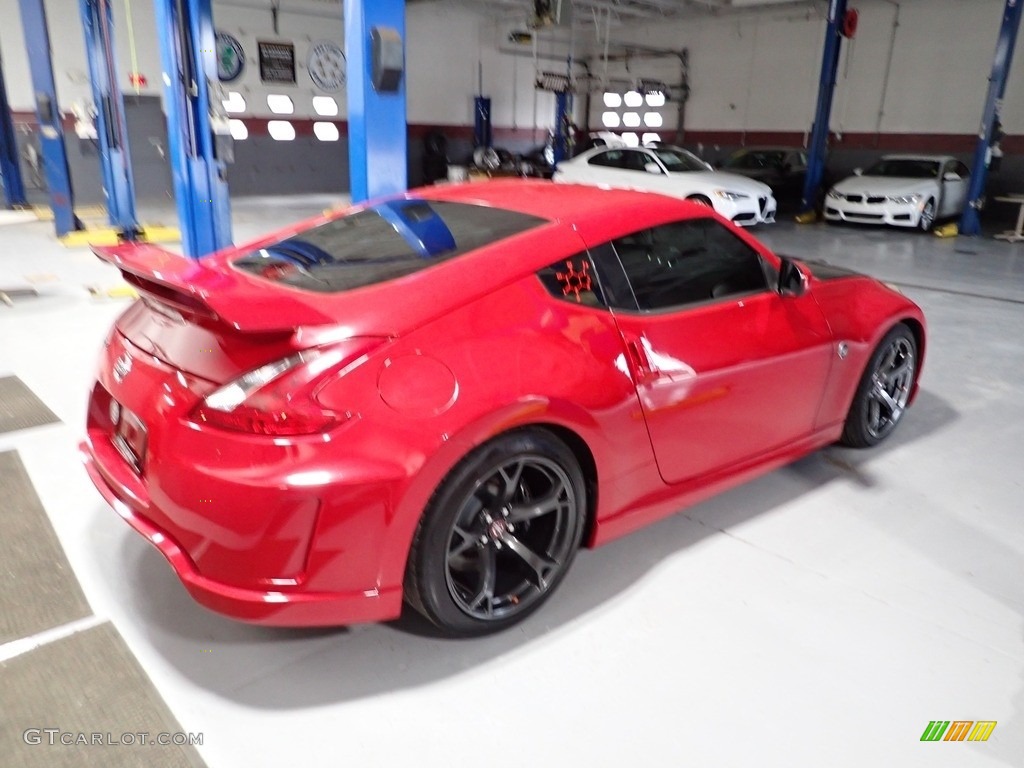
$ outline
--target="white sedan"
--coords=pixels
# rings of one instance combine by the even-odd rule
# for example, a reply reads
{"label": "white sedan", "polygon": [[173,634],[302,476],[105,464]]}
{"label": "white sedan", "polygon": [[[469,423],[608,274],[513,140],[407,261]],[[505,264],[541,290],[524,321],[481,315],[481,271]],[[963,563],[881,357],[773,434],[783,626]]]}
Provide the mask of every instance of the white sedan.
{"label": "white sedan", "polygon": [[717,213],[739,225],[745,226],[774,222],[777,204],[769,186],[742,176],[716,171],[708,164],[684,149],[668,146],[652,147],[596,147],[568,160],[559,163],[553,178],[556,183],[576,183],[651,191],[691,200],[712,207]]}
{"label": "white sedan", "polygon": [[970,171],[965,164],[950,156],[914,155],[887,155],[863,172],[859,171],[832,187],[825,198],[824,217],[829,222],[856,222],[918,228],[923,231],[929,231],[937,219],[955,216],[963,210],[967,195]]}

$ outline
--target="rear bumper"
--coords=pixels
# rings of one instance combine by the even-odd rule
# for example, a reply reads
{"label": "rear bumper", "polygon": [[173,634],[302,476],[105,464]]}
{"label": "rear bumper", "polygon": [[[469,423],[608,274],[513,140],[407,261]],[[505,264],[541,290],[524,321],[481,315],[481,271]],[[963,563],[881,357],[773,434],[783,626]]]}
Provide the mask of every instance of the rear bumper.
{"label": "rear bumper", "polygon": [[290,586],[277,589],[249,589],[215,580],[201,574],[190,557],[169,533],[153,522],[151,501],[143,482],[130,471],[112,445],[85,440],[80,445],[80,453],[90,478],[102,496],[126,522],[161,552],[193,598],[209,609],[239,620],[265,625],[288,626],[329,626],[386,620],[397,617],[401,611],[402,593],[399,587],[384,589],[375,588],[356,592],[330,592],[306,590]]}

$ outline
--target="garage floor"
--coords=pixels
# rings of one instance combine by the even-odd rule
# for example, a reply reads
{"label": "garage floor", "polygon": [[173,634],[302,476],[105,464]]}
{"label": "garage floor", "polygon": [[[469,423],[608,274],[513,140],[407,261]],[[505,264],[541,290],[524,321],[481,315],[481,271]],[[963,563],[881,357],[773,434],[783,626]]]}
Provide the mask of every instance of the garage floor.
{"label": "garage floor", "polygon": [[[1024,759],[1024,247],[986,239],[940,239],[896,231],[781,224],[757,232],[779,251],[853,267],[895,282],[924,307],[931,331],[920,398],[892,440],[875,451],[829,449],[597,551],[583,552],[554,600],[522,626],[498,637],[457,642],[432,639],[417,622],[312,631],[258,629],[217,616],[192,603],[163,560],[109,509],[90,484],[75,455],[97,348],[125,300],[91,295],[84,286],[116,286],[117,274],[84,251],[67,251],[53,241],[51,225],[36,222],[0,225],[0,287],[31,287],[39,292],[0,306],[0,376],[18,376],[62,421],[0,434],[0,451],[17,451],[94,614],[36,639],[0,645],[0,660],[13,663],[47,649],[30,647],[111,621],[184,731],[204,734],[198,753],[208,766],[491,766],[944,766],[1021,766]],[[27,727],[110,730],[109,720],[89,721],[88,708],[73,722],[36,723],[10,692],[8,667],[0,666],[0,767]],[[324,208],[323,198],[236,201],[237,239]],[[988,742],[920,742],[932,720],[998,721]],[[68,748],[41,744],[17,765],[102,764],[92,746]]]}

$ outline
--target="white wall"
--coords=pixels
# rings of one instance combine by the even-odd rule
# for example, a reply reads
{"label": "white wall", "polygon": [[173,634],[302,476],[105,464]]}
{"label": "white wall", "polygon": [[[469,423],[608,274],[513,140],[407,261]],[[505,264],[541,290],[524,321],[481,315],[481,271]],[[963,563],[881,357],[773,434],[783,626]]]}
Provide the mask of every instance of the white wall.
{"label": "white wall", "polygon": [[[860,29],[854,43],[845,45],[833,111],[832,130],[874,132],[882,109],[881,132],[974,133],[979,119],[1004,0],[902,0],[886,103],[880,100],[896,7],[885,0],[852,0],[861,13]],[[811,12],[784,10],[613,29],[613,40],[690,50],[692,92],[686,116],[688,130],[806,131],[813,114],[824,29],[820,6]],[[508,27],[471,12],[433,3],[414,3],[407,10],[408,115],[410,123],[472,125],[472,97],[477,91],[477,64],[482,61],[485,92],[492,97],[495,127],[550,127],[554,112],[551,93],[535,93],[533,59],[501,53]],[[242,80],[230,86],[246,95],[251,115],[268,116],[266,93],[282,91],[294,97],[297,117],[313,116],[310,98],[317,93],[304,68],[311,42],[324,39],[343,41],[342,19],[323,1],[301,0],[285,3],[280,18],[280,38],[294,40],[299,68],[297,86],[268,88],[259,82],[255,40],[274,38],[269,10],[242,9],[214,1],[217,26],[241,39],[249,60]],[[90,100],[78,4],[74,0],[47,0],[60,104],[66,111],[75,100]],[[11,103],[18,110],[32,109],[31,89],[17,0],[0,0],[0,46]],[[160,68],[152,1],[132,0],[139,70],[150,80],[145,92],[159,93]],[[1010,81],[1002,122],[1009,133],[1024,133],[1024,77],[1018,73]],[[656,76],[671,82],[678,79],[678,67],[670,58],[609,67],[610,76]],[[123,81],[130,69],[124,0],[114,0],[117,48]],[[545,43],[541,51],[562,55],[568,50],[565,44]],[[675,126],[674,110],[666,109],[666,130]],[[590,118],[596,126],[601,111],[597,97]],[[304,9],[319,15],[299,15],[288,8]],[[342,118],[345,112],[343,94],[338,94]],[[602,64],[594,62],[595,73],[603,73]]]}
{"label": "white wall", "polygon": [[[479,61],[483,66],[485,93],[493,97],[493,118],[495,126],[527,128],[534,124],[534,67],[531,59],[499,54],[496,50],[496,24],[484,16],[429,3],[409,5],[407,13],[407,82],[409,122],[465,126],[473,123],[473,97],[477,91]],[[306,59],[312,43],[332,39],[344,48],[344,32],[340,1],[335,14],[329,4],[308,0],[285,3],[279,17],[279,34],[274,34],[270,10],[215,2],[214,13],[217,28],[233,35],[241,42],[246,54],[246,67],[240,79],[224,87],[241,93],[247,101],[247,116],[270,117],[265,98],[269,93],[285,93],[293,98],[296,117],[313,117],[312,96],[331,95],[339,102],[339,118],[346,115],[344,91],[327,94],[315,88],[306,71]],[[91,102],[78,4],[73,0],[46,0],[59,102],[66,112],[75,101]],[[29,111],[33,109],[31,84],[17,0],[0,0],[0,46],[10,101],[14,110]],[[152,0],[131,0],[138,69],[149,80],[142,93],[160,94],[161,68]],[[260,83],[256,41],[277,39],[293,42],[296,46],[297,82],[296,86],[266,85]],[[128,74],[132,70],[124,0],[113,0],[116,44],[123,89],[129,91]],[[545,128],[552,123],[554,110],[552,94],[540,93],[537,98],[537,125]],[[239,4],[261,5],[260,0],[243,0]]]}
{"label": "white wall", "polygon": [[[860,132],[974,133],[980,118],[1004,2],[1000,0],[901,0],[887,94],[883,106],[881,99],[897,6],[883,0],[853,0],[850,5],[860,11],[860,26],[854,41],[844,41],[832,114],[832,130]],[[780,10],[621,29],[612,39],[689,50],[692,93],[687,106],[687,129],[698,130],[804,131],[813,118],[825,28],[823,3],[815,12]],[[1009,132],[1024,133],[1024,63],[1018,49],[1017,73],[1011,76],[1004,109],[1004,125]],[[641,62],[631,70],[657,73],[665,64]]]}

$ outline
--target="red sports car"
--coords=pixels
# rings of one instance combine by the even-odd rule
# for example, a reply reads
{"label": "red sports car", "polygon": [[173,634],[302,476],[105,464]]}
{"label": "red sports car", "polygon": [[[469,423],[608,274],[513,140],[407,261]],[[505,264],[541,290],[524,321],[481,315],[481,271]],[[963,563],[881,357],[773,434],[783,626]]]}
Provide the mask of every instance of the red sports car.
{"label": "red sports car", "polygon": [[144,244],[98,249],[141,293],[107,337],[88,411],[88,436],[81,449],[92,480],[111,506],[162,552],[197,602],[235,618],[277,626],[342,624],[396,618],[405,601],[451,635],[475,635],[508,627],[536,609],[559,585],[580,545],[596,546],[832,442],[868,447],[889,435],[915,395],[924,347],[925,319],[916,304],[876,280],[833,267],[782,258],[702,206],[652,194],[519,181],[435,187],[315,218],[253,243],[193,261]]}

